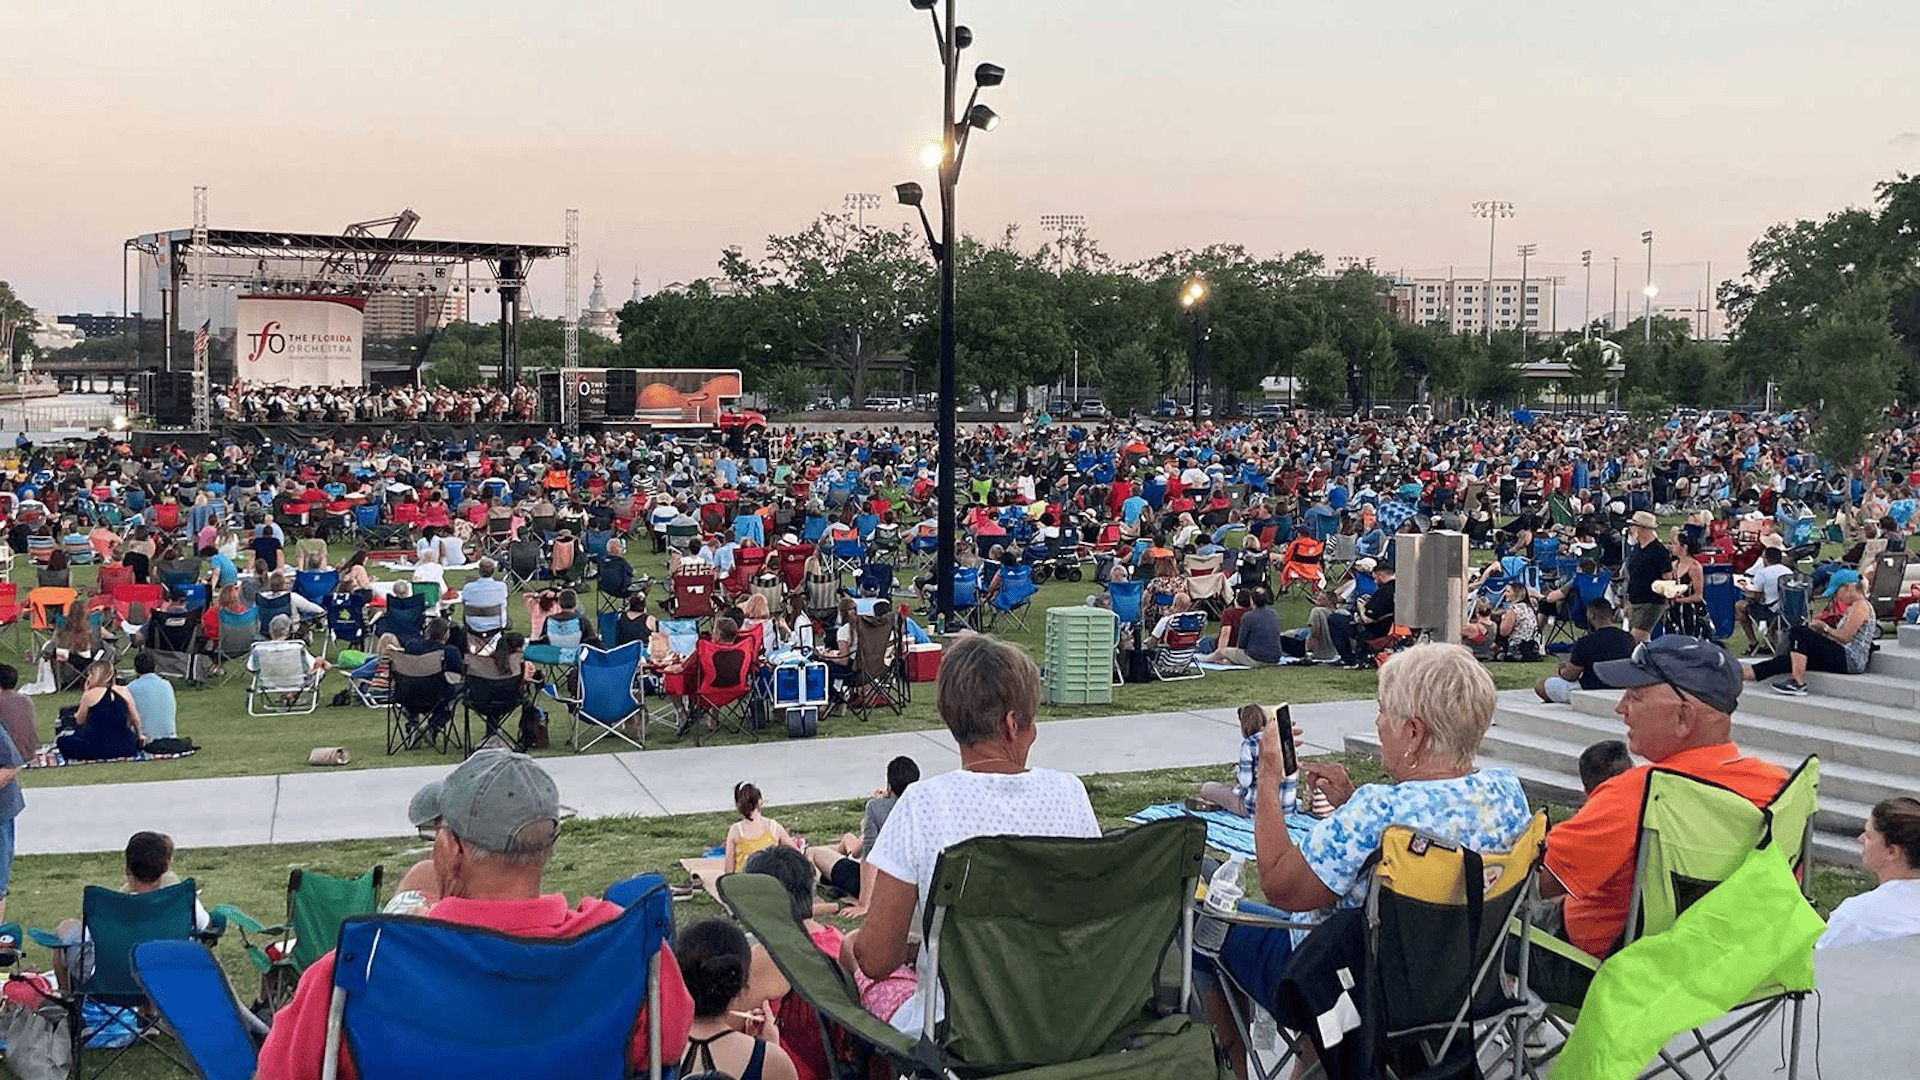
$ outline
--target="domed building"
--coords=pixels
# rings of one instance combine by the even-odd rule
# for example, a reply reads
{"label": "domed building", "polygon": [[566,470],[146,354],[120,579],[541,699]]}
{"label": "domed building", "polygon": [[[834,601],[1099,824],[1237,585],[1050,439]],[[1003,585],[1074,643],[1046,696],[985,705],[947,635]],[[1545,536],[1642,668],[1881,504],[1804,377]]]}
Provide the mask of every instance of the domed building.
{"label": "domed building", "polygon": [[580,326],[606,339],[617,341],[619,337],[618,314],[608,308],[604,291],[603,275],[597,266],[587,307],[580,317]]}

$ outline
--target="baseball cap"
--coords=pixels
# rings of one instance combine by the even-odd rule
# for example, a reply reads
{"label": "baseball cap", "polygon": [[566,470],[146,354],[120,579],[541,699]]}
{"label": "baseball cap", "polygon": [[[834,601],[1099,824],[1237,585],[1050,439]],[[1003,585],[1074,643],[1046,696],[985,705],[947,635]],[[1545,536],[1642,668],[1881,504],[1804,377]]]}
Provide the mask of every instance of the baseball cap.
{"label": "baseball cap", "polygon": [[490,852],[505,854],[513,851],[515,836],[526,826],[542,821],[554,821],[557,830],[560,814],[557,787],[547,772],[526,754],[488,748],[476,752],[444,779],[423,785],[409,804],[409,819],[416,828],[424,828],[438,820],[463,841]]}
{"label": "baseball cap", "polygon": [[1629,689],[1663,683],[1721,712],[1730,714],[1735,711],[1744,680],[1740,664],[1720,644],[1684,635],[1668,634],[1654,641],[1639,644],[1628,659],[1599,662],[1593,666],[1594,673],[1606,686]]}
{"label": "baseball cap", "polygon": [[1820,595],[1824,599],[1835,595],[1840,586],[1850,584],[1859,584],[1862,579],[1856,571],[1843,569],[1834,572],[1828,580],[1826,587]]}

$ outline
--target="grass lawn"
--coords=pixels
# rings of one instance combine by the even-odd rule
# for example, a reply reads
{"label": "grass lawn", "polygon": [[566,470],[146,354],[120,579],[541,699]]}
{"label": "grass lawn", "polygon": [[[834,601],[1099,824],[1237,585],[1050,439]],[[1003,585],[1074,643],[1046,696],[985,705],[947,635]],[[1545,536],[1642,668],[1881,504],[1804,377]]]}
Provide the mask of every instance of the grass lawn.
{"label": "grass lawn", "polygon": [[[323,705],[315,714],[287,717],[250,717],[245,708],[245,675],[241,672],[226,683],[178,691],[180,732],[203,748],[189,758],[128,765],[98,765],[27,771],[21,781],[28,787],[274,774],[306,770],[307,751],[316,746],[345,746],[352,754],[352,769],[432,763],[431,751],[385,754],[385,711],[354,706],[330,707],[324,702],[347,685],[343,675],[330,674],[323,684]],[[1042,707],[1041,719],[1150,713],[1235,706],[1251,701],[1307,703],[1373,697],[1375,675],[1316,666],[1210,673],[1203,679],[1170,683],[1131,684],[1115,688],[1112,704]],[[1019,644],[1038,662],[1044,649],[1045,608],[1081,604],[1098,585],[1050,581],[1041,587],[1024,631],[1002,618],[992,632]],[[822,723],[823,738],[938,727],[930,685],[898,716],[882,711],[864,724],[848,716]],[[1501,689],[1526,687],[1553,671],[1551,662],[1493,665],[1488,668]],[[77,690],[34,698],[42,740],[50,738],[59,708],[78,701]],[[1284,627],[1304,626],[1308,603],[1297,591],[1278,602]],[[566,720],[557,704],[545,701],[555,746],[544,754],[569,754],[563,745]],[[630,550],[629,557],[641,573],[665,579],[665,557]],[[87,593],[97,574],[93,567],[74,567],[74,586]],[[653,728],[649,748],[671,747],[683,744],[665,729]],[[34,571],[22,561],[13,574],[23,593],[32,586]],[[14,657],[22,657],[30,644],[25,628],[14,628]],[[508,605],[516,626],[525,631],[527,615],[517,596]],[[610,738],[592,753],[629,749]],[[449,592],[463,584],[469,574],[449,573]],[[584,595],[583,607],[593,611],[598,595]],[[721,734],[713,742],[744,741],[737,735]],[[31,666],[19,662],[23,680],[32,678]],[[375,567],[376,577],[392,575]]]}
{"label": "grass lawn", "polygon": [[[176,856],[174,871],[195,880],[208,907],[232,903],[266,922],[283,915],[287,872],[301,867],[342,876],[358,875],[374,864],[384,865],[388,887],[429,850],[424,840],[401,839],[182,850]],[[671,881],[683,880],[678,862],[720,842],[734,814],[713,813],[664,818],[612,817],[568,822],[555,858],[546,875],[546,887],[576,900],[640,872],[660,872]],[[77,915],[80,892],[89,883],[117,888],[122,884],[121,860],[117,852],[78,855],[24,856],[16,860],[6,917],[30,927],[50,928],[61,918]],[[1086,789],[1103,828],[1122,827],[1125,817],[1147,805],[1178,800],[1204,780],[1227,778],[1231,765],[1086,776]],[[768,812],[795,833],[824,843],[858,826],[863,805],[858,799],[837,802],[770,807]],[[1815,871],[1812,892],[1823,916],[1842,899],[1873,885],[1862,872],[1822,867]],[[257,976],[233,932],[215,950],[236,987],[249,999],[257,988]],[[139,1048],[126,1059],[124,1075],[137,1078],[178,1076],[177,1071],[150,1049]],[[681,924],[722,915],[721,908],[702,891],[675,906]],[[1383,779],[1378,767],[1368,756],[1335,754],[1361,783]],[[44,967],[50,963],[45,951],[30,945],[25,966]],[[1548,806],[1556,820],[1571,812],[1566,807]],[[1251,873],[1247,879],[1257,897],[1258,886]]]}

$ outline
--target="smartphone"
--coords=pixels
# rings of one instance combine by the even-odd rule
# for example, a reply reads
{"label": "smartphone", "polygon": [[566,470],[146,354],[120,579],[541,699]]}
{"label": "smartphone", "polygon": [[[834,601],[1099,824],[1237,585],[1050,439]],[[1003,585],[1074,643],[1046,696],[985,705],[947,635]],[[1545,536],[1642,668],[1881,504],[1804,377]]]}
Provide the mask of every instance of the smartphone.
{"label": "smartphone", "polygon": [[1279,731],[1283,761],[1283,775],[1295,775],[1298,771],[1297,751],[1294,741],[1293,726],[1289,704],[1283,704],[1277,707],[1275,717]]}

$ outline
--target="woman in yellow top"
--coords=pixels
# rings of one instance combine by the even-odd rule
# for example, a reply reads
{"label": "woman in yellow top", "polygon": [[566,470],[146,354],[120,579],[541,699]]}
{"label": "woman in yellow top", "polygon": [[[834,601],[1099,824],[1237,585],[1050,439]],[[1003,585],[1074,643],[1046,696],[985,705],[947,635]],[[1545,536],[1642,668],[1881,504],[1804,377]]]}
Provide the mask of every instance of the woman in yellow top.
{"label": "woman in yellow top", "polygon": [[753,854],[780,844],[792,844],[792,838],[780,823],[760,813],[763,797],[757,786],[750,782],[741,782],[735,786],[734,795],[736,808],[742,819],[731,826],[725,840],[723,873],[733,873]]}

